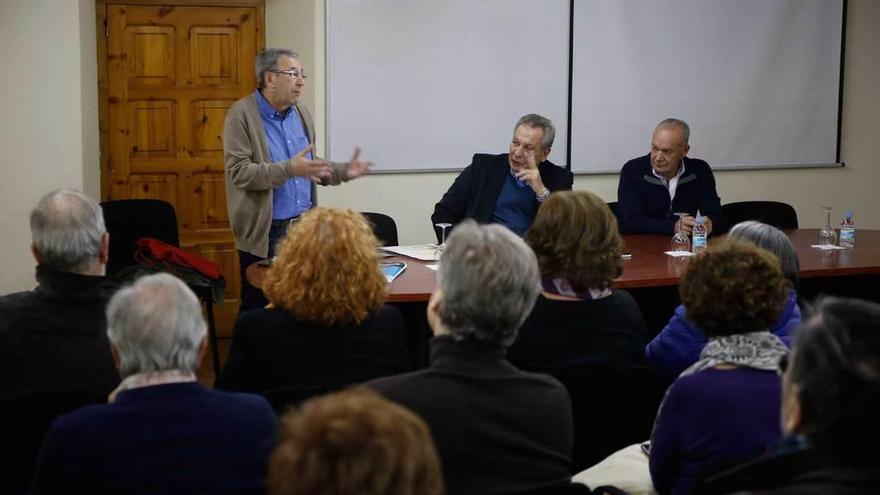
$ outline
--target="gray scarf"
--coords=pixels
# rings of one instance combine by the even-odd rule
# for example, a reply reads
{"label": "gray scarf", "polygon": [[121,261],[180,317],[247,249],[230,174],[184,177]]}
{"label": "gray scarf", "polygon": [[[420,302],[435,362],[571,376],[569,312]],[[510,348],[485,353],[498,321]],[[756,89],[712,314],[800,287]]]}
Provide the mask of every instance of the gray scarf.
{"label": "gray scarf", "polygon": [[736,366],[771,371],[777,370],[780,358],[788,353],[788,349],[779,337],[767,331],[758,331],[749,333],[710,338],[700,354],[700,359],[681,373],[680,377],[688,375],[723,364],[728,364]]}

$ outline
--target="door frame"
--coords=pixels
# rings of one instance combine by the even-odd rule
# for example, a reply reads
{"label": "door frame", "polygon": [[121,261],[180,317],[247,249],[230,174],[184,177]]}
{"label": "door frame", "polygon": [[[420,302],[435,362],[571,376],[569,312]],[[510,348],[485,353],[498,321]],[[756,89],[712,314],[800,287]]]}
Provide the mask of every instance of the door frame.
{"label": "door frame", "polygon": [[95,0],[96,12],[97,70],[99,119],[100,189],[101,202],[111,199],[110,195],[111,187],[109,129],[109,73],[107,56],[108,50],[108,41],[107,6],[112,5],[200,6],[209,7],[255,7],[257,12],[256,25],[257,40],[256,45],[258,53],[266,47],[265,22],[265,0]]}

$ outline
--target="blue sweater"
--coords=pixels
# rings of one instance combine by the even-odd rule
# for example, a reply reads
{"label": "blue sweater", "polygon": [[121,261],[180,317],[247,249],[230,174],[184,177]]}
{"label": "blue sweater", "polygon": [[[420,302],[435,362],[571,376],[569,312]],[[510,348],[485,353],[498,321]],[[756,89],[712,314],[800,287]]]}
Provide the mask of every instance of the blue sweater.
{"label": "blue sweater", "polygon": [[744,368],[736,368],[729,370],[710,369],[680,378],[671,386],[661,407],[652,438],[649,464],[651,476],[655,489],[659,494],[685,495],[693,492],[701,478],[717,469],[767,452],[777,444],[781,436],[780,424],[781,380],[775,372]]}
{"label": "blue sweater", "polygon": [[[679,305],[670,321],[658,335],[645,346],[645,354],[649,364],[662,373],[672,378],[676,377],[683,371],[698,360],[701,352],[707,341],[706,337],[691,321],[686,318],[686,309],[683,305]],[[777,336],[789,347],[794,332],[801,322],[801,312],[797,302],[797,295],[796,291],[791,291],[775,325],[768,330]]]}
{"label": "blue sweater", "polygon": [[699,209],[702,215],[710,217],[713,223],[713,232],[724,232],[724,228],[720,200],[716,191],[715,180],[710,167],[705,161],[686,157],[683,160],[685,167],[684,174],[679,178],[674,199],[670,200],[668,189],[659,178],[653,175],[649,154],[627,162],[622,168],[618,188],[618,216],[621,232],[627,234],[665,234],[672,235],[677,218],[674,212],[686,212],[694,216]]}

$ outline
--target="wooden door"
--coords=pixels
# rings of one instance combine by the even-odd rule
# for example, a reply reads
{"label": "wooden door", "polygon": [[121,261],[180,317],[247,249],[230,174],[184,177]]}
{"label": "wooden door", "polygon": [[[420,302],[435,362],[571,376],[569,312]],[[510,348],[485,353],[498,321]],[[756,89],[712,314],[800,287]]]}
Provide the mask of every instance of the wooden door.
{"label": "wooden door", "polygon": [[215,307],[218,335],[228,337],[237,311],[240,285],[237,257],[229,227],[225,194],[222,135],[225,114],[230,105],[239,98],[254,91],[256,85],[253,64],[256,53],[264,47],[264,8],[262,2],[213,2],[222,5],[198,6],[155,5],[155,1],[133,1],[128,4],[98,1],[99,43],[99,86],[101,90],[102,172],[102,195],[104,199],[155,198],[168,201],[175,206],[182,246],[219,263],[227,283],[226,302]]}

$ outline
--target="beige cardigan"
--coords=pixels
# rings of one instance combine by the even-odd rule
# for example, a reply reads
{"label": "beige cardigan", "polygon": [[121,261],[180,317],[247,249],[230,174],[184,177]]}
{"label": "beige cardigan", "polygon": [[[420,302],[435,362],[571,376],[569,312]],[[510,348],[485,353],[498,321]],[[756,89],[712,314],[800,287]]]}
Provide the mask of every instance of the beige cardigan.
{"label": "beige cardigan", "polygon": [[[235,102],[228,111],[225,118],[223,141],[226,178],[226,196],[230,222],[237,249],[262,257],[268,256],[268,237],[272,219],[273,189],[292,178],[292,159],[272,163],[264,129],[255,94],[251,94]],[[296,108],[300,115],[310,144],[314,142],[314,130],[310,113],[305,106],[297,104]],[[320,183],[324,185],[336,185],[346,180],[346,163],[333,163],[332,177]],[[316,186],[312,184],[312,206],[317,204]]]}

